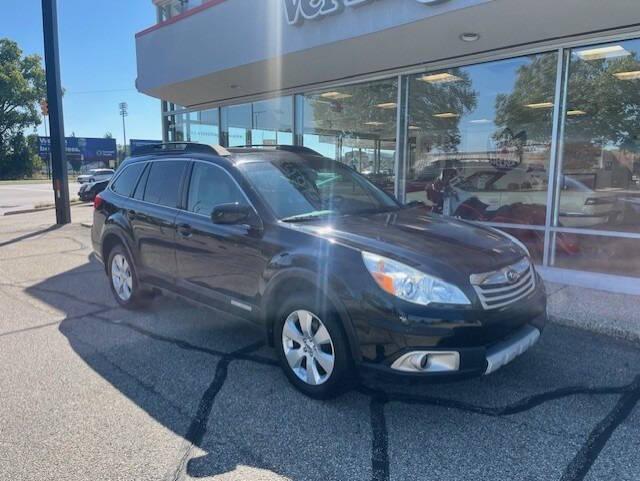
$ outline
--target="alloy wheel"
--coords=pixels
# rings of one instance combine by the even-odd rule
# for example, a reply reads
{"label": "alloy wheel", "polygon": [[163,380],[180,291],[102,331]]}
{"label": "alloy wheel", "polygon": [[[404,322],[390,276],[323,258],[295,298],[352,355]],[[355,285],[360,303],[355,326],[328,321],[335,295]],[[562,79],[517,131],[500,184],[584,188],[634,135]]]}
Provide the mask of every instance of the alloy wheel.
{"label": "alloy wheel", "polygon": [[121,254],[118,254],[113,257],[111,265],[111,277],[113,286],[116,293],[121,300],[126,302],[131,298],[133,287],[133,276],[127,260],[125,256]]}
{"label": "alloy wheel", "polygon": [[335,363],[335,351],[331,337],[326,327],[316,315],[306,310],[296,310],[289,315],[284,323],[282,334],[282,341],[284,353],[289,366],[299,379],[310,385],[321,385],[329,379],[333,371]]}

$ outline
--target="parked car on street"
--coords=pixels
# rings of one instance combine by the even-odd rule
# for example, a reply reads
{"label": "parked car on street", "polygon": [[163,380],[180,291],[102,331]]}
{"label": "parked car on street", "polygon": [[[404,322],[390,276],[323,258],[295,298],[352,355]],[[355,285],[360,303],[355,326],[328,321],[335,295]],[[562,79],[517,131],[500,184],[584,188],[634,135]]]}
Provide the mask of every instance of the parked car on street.
{"label": "parked car on street", "polygon": [[112,169],[92,169],[86,174],[82,174],[77,177],[77,182],[81,184],[89,182],[89,183],[93,183],[99,181],[110,180],[113,175],[115,171]]}
{"label": "parked car on street", "polygon": [[359,371],[428,379],[456,379],[492,373],[535,344],[546,322],[546,295],[526,248],[514,238],[495,229],[432,214],[424,205],[403,205],[349,167],[303,147],[277,146],[226,149],[186,143],[150,145],[138,156],[125,161],[106,190],[95,197],[92,241],[96,255],[102,260],[116,301],[125,308],[137,308],[149,302],[154,292],[168,292],[260,323],[291,384],[309,396],[323,399],[341,392]]}
{"label": "parked car on street", "polygon": [[78,194],[79,199],[83,201],[93,201],[96,195],[105,190],[110,180],[104,180],[95,182],[81,184]]}

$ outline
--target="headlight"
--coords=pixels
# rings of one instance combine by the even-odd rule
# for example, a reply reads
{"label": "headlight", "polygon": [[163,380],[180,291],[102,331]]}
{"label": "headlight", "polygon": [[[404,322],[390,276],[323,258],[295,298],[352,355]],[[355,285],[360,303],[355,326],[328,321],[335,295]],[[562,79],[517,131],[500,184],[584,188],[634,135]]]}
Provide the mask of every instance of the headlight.
{"label": "headlight", "polygon": [[532,257],[529,250],[523,242],[518,239],[514,236],[504,231],[500,230],[496,228],[492,228],[490,229],[506,237],[521,248],[526,254],[528,257]]}
{"label": "headlight", "polygon": [[396,261],[367,252],[362,252],[364,263],[374,279],[383,290],[399,298],[409,302],[426,306],[432,303],[459,305],[467,305],[472,304],[461,290],[455,286]]}

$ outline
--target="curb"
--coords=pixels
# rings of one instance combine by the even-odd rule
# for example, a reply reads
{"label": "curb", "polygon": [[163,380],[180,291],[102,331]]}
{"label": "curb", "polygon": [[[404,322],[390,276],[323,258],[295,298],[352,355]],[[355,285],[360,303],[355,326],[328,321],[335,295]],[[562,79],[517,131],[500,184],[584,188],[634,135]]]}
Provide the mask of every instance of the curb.
{"label": "curb", "polygon": [[599,335],[603,335],[620,340],[630,342],[636,345],[640,345],[640,331],[632,329],[628,329],[593,323],[587,323],[571,319],[560,317],[553,315],[549,315],[549,321],[553,323],[567,327],[576,328]]}
{"label": "curb", "polygon": [[[30,213],[34,213],[42,211],[51,210],[55,209],[55,205],[46,206],[37,208],[28,209],[6,212],[2,215],[7,216]],[[71,201],[69,206],[84,204],[86,202],[80,201]]]}

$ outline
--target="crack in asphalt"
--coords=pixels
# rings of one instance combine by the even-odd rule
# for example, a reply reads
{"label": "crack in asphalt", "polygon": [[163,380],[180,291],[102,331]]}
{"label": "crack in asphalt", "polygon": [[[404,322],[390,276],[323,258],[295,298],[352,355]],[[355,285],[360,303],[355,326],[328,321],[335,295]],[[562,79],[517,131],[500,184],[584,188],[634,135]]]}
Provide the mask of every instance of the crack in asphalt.
{"label": "crack in asphalt", "polygon": [[372,481],[389,481],[388,453],[380,451],[388,447],[388,434],[384,412],[385,405],[389,402],[397,402],[450,408],[466,412],[494,417],[503,417],[528,411],[544,403],[570,396],[581,395],[600,395],[623,394],[617,404],[609,413],[592,431],[566,469],[560,481],[582,481],[617,427],[625,421],[640,400],[640,374],[632,382],[624,386],[612,387],[568,387],[531,396],[502,407],[485,407],[443,398],[427,396],[417,396],[379,391],[361,387],[360,392],[371,396],[373,445],[372,450]]}
{"label": "crack in asphalt", "polygon": [[[492,417],[510,416],[528,411],[548,402],[572,396],[583,395],[621,395],[620,400],[604,419],[594,428],[581,448],[566,468],[561,481],[582,481],[617,427],[626,420],[640,400],[640,374],[631,383],[620,386],[590,387],[586,386],[571,386],[529,396],[508,405],[496,407],[483,406],[450,399],[424,395],[416,395],[378,390],[361,385],[355,390],[370,398],[370,415],[372,436],[371,459],[372,481],[388,481],[390,477],[390,467],[388,449],[388,429],[384,410],[387,403],[394,402],[441,407]],[[202,443],[215,398],[226,382],[229,363],[235,360],[242,360],[266,365],[277,366],[278,362],[272,359],[249,354],[265,345],[263,341],[257,342],[235,351],[226,352],[199,346],[180,339],[161,335],[131,323],[114,321],[100,316],[95,316],[100,320],[113,325],[126,327],[153,339],[169,343],[181,348],[208,354],[220,358],[213,381],[203,395],[198,408],[185,437],[189,443],[189,447],[183,455],[175,473],[174,480],[179,479],[185,468],[192,448]]]}
{"label": "crack in asphalt", "polygon": [[623,394],[614,407],[608,414],[591,432],[586,441],[566,469],[560,481],[580,481],[584,479],[600,453],[604,448],[614,432],[629,416],[640,400],[640,375],[637,376],[632,384],[633,388]]}

